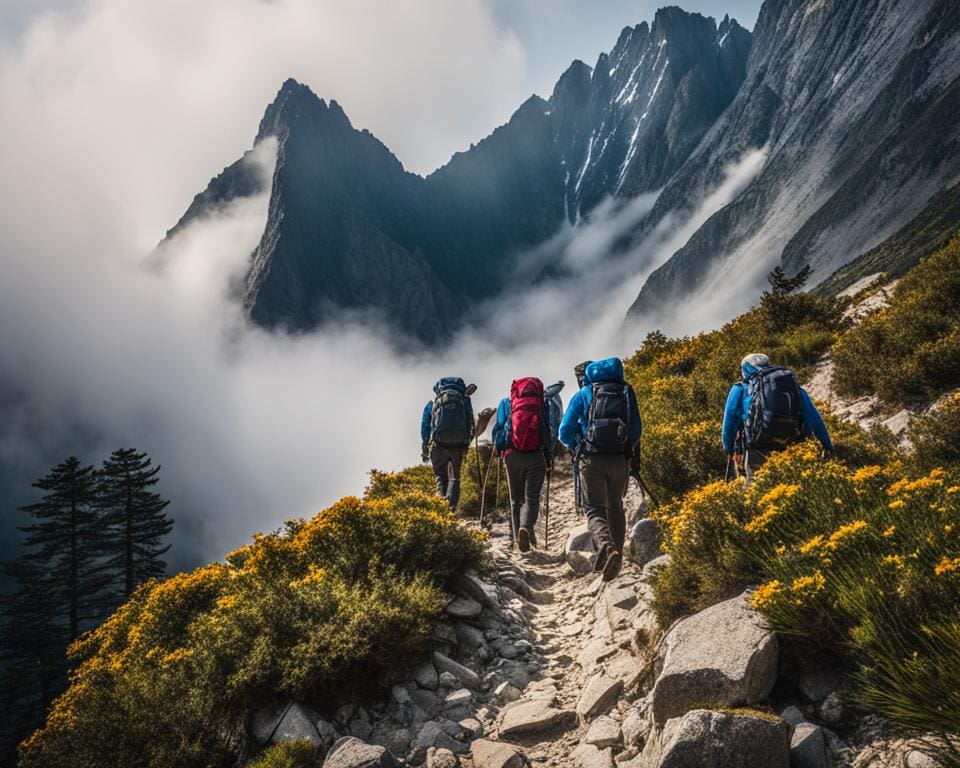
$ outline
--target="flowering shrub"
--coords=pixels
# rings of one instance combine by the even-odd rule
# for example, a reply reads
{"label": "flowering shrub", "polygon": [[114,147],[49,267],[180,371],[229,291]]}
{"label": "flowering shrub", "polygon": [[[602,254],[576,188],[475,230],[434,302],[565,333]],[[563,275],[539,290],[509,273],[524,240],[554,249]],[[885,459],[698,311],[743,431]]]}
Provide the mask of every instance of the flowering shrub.
{"label": "flowering shrub", "polygon": [[405,478],[377,475],[366,499],[344,498],[308,521],[290,521],[282,532],[257,536],[253,543],[230,554],[225,565],[213,565],[160,582],[147,583],[102,626],[82,637],[70,650],[78,665],[67,691],[55,702],[45,726],[22,746],[21,766],[32,767],[126,765],[231,766],[246,742],[249,718],[254,708],[296,697],[327,711],[345,692],[354,695],[368,686],[387,683],[428,650],[430,626],[444,605],[443,582],[466,569],[483,564],[483,539],[459,525],[442,500],[420,490],[402,490],[392,496],[384,489],[409,487]]}
{"label": "flowering shrub", "polygon": [[750,584],[759,584],[752,595],[753,604],[770,618],[779,633],[798,636],[848,657],[856,670],[856,696],[862,702],[906,725],[948,731],[960,720],[960,621],[956,614],[960,590],[960,471],[940,468],[904,477],[899,474],[900,462],[851,468],[835,460],[823,461],[815,443],[807,442],[771,456],[747,490],[738,483],[711,483],[660,510],[664,547],[674,558],[670,566],[660,572],[655,583],[656,605],[662,623],[731,595]]}

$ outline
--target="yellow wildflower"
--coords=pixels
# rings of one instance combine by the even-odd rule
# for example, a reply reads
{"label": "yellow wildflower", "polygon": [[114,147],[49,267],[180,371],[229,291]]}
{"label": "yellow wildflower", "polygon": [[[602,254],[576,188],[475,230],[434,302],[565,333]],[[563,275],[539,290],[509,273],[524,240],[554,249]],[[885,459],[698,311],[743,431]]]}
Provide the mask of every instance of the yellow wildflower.
{"label": "yellow wildflower", "polygon": [[896,525],[891,525],[882,533],[883,537],[888,538],[894,535],[896,529]]}
{"label": "yellow wildflower", "polygon": [[843,539],[850,537],[868,528],[868,524],[862,520],[856,520],[840,528],[832,534],[830,536],[826,544],[826,549],[835,550]]}
{"label": "yellow wildflower", "polygon": [[951,559],[944,557],[934,568],[935,575],[939,576],[954,571],[960,570],[960,557]]}
{"label": "yellow wildflower", "polygon": [[855,483],[860,483],[875,477],[881,472],[881,467],[876,465],[863,467],[854,472],[852,478]]}
{"label": "yellow wildflower", "polygon": [[758,587],[753,594],[751,600],[753,606],[758,609],[768,608],[774,606],[783,590],[783,584],[778,580],[773,580]]}
{"label": "yellow wildflower", "polygon": [[801,554],[807,554],[822,547],[824,543],[824,535],[818,534],[800,546],[799,550]]}
{"label": "yellow wildflower", "polygon": [[905,501],[898,499],[893,501],[888,505],[890,509],[895,510],[901,508],[905,506]]}
{"label": "yellow wildflower", "polygon": [[881,562],[886,565],[892,565],[897,568],[903,568],[905,564],[905,558],[901,555],[887,555],[882,558]]}

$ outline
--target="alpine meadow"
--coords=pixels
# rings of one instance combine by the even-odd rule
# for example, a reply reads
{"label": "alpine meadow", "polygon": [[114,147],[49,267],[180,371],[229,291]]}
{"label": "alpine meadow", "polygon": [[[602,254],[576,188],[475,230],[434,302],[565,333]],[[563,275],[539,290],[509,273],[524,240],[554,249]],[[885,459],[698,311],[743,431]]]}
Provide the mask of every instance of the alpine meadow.
{"label": "alpine meadow", "polygon": [[124,0],[36,0],[0,9],[0,224],[0,500],[0,767],[51,768],[960,768],[960,8],[954,0],[692,0],[678,8],[641,0],[422,0],[225,0],[131,3]]}

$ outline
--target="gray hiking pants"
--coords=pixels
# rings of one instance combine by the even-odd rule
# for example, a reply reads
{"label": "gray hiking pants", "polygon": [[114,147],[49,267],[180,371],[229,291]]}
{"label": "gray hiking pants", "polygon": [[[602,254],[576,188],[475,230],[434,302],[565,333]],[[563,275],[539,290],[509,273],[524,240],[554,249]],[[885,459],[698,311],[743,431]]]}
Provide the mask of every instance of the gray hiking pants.
{"label": "gray hiking pants", "polygon": [[523,452],[512,449],[504,458],[511,501],[512,531],[516,532],[521,527],[527,528],[533,537],[534,527],[538,518],[541,492],[546,473],[546,463],[542,451],[533,451]]}
{"label": "gray hiking pants", "polygon": [[598,553],[612,546],[622,553],[626,534],[626,524],[623,499],[629,480],[629,459],[622,455],[605,454],[601,455],[584,455],[579,458],[581,492],[589,529],[593,537]]}
{"label": "gray hiking pants", "polygon": [[452,448],[436,445],[431,450],[430,457],[432,468],[435,475],[437,494],[447,500],[452,510],[456,510],[459,501],[461,468],[466,452],[466,447],[461,446]]}

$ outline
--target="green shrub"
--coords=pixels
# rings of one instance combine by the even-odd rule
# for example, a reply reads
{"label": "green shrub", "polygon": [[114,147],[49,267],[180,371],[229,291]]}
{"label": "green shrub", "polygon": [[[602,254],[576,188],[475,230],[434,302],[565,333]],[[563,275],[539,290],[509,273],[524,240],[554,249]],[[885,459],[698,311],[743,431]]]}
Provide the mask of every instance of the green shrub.
{"label": "green shrub", "polygon": [[824,460],[816,443],[809,441],[771,456],[747,490],[739,483],[714,482],[657,511],[665,549],[674,559],[654,580],[655,608],[664,624],[759,582],[752,603],[769,617],[777,631],[845,656],[856,672],[852,699],[908,727],[949,733],[960,719],[960,624],[955,609],[960,602],[960,482],[955,474],[938,467],[920,475],[900,476],[903,462],[851,468],[836,460]]}
{"label": "green shrub", "polygon": [[960,467],[960,392],[945,401],[939,408],[928,414],[912,419],[908,429],[908,436],[913,447],[910,458],[913,465],[920,471],[929,471],[937,467]]}
{"label": "green shrub", "polygon": [[888,306],[864,319],[861,323],[844,333],[834,348],[835,371],[834,384],[840,394],[853,395],[877,394],[886,402],[910,405],[926,405],[943,393],[960,386],[960,236],[941,250],[925,259],[898,282]]}
{"label": "green shrub", "polygon": [[70,650],[78,665],[67,691],[54,704],[46,724],[22,748],[21,766],[94,768],[103,765],[231,766],[248,737],[243,726],[254,708],[297,698],[327,710],[347,691],[352,697],[375,685],[388,683],[429,649],[430,627],[445,603],[443,584],[467,568],[481,566],[485,557],[482,537],[463,528],[437,496],[412,489],[385,496],[387,488],[408,488],[409,474],[398,477],[377,475],[365,501],[346,497],[310,520],[289,522],[283,532],[257,536],[252,544],[229,554],[226,565],[214,565],[143,587],[100,627],[84,636]]}
{"label": "green shrub", "polygon": [[269,747],[256,759],[250,763],[250,768],[320,768],[323,761],[322,749],[308,741],[301,740],[282,743]]}

